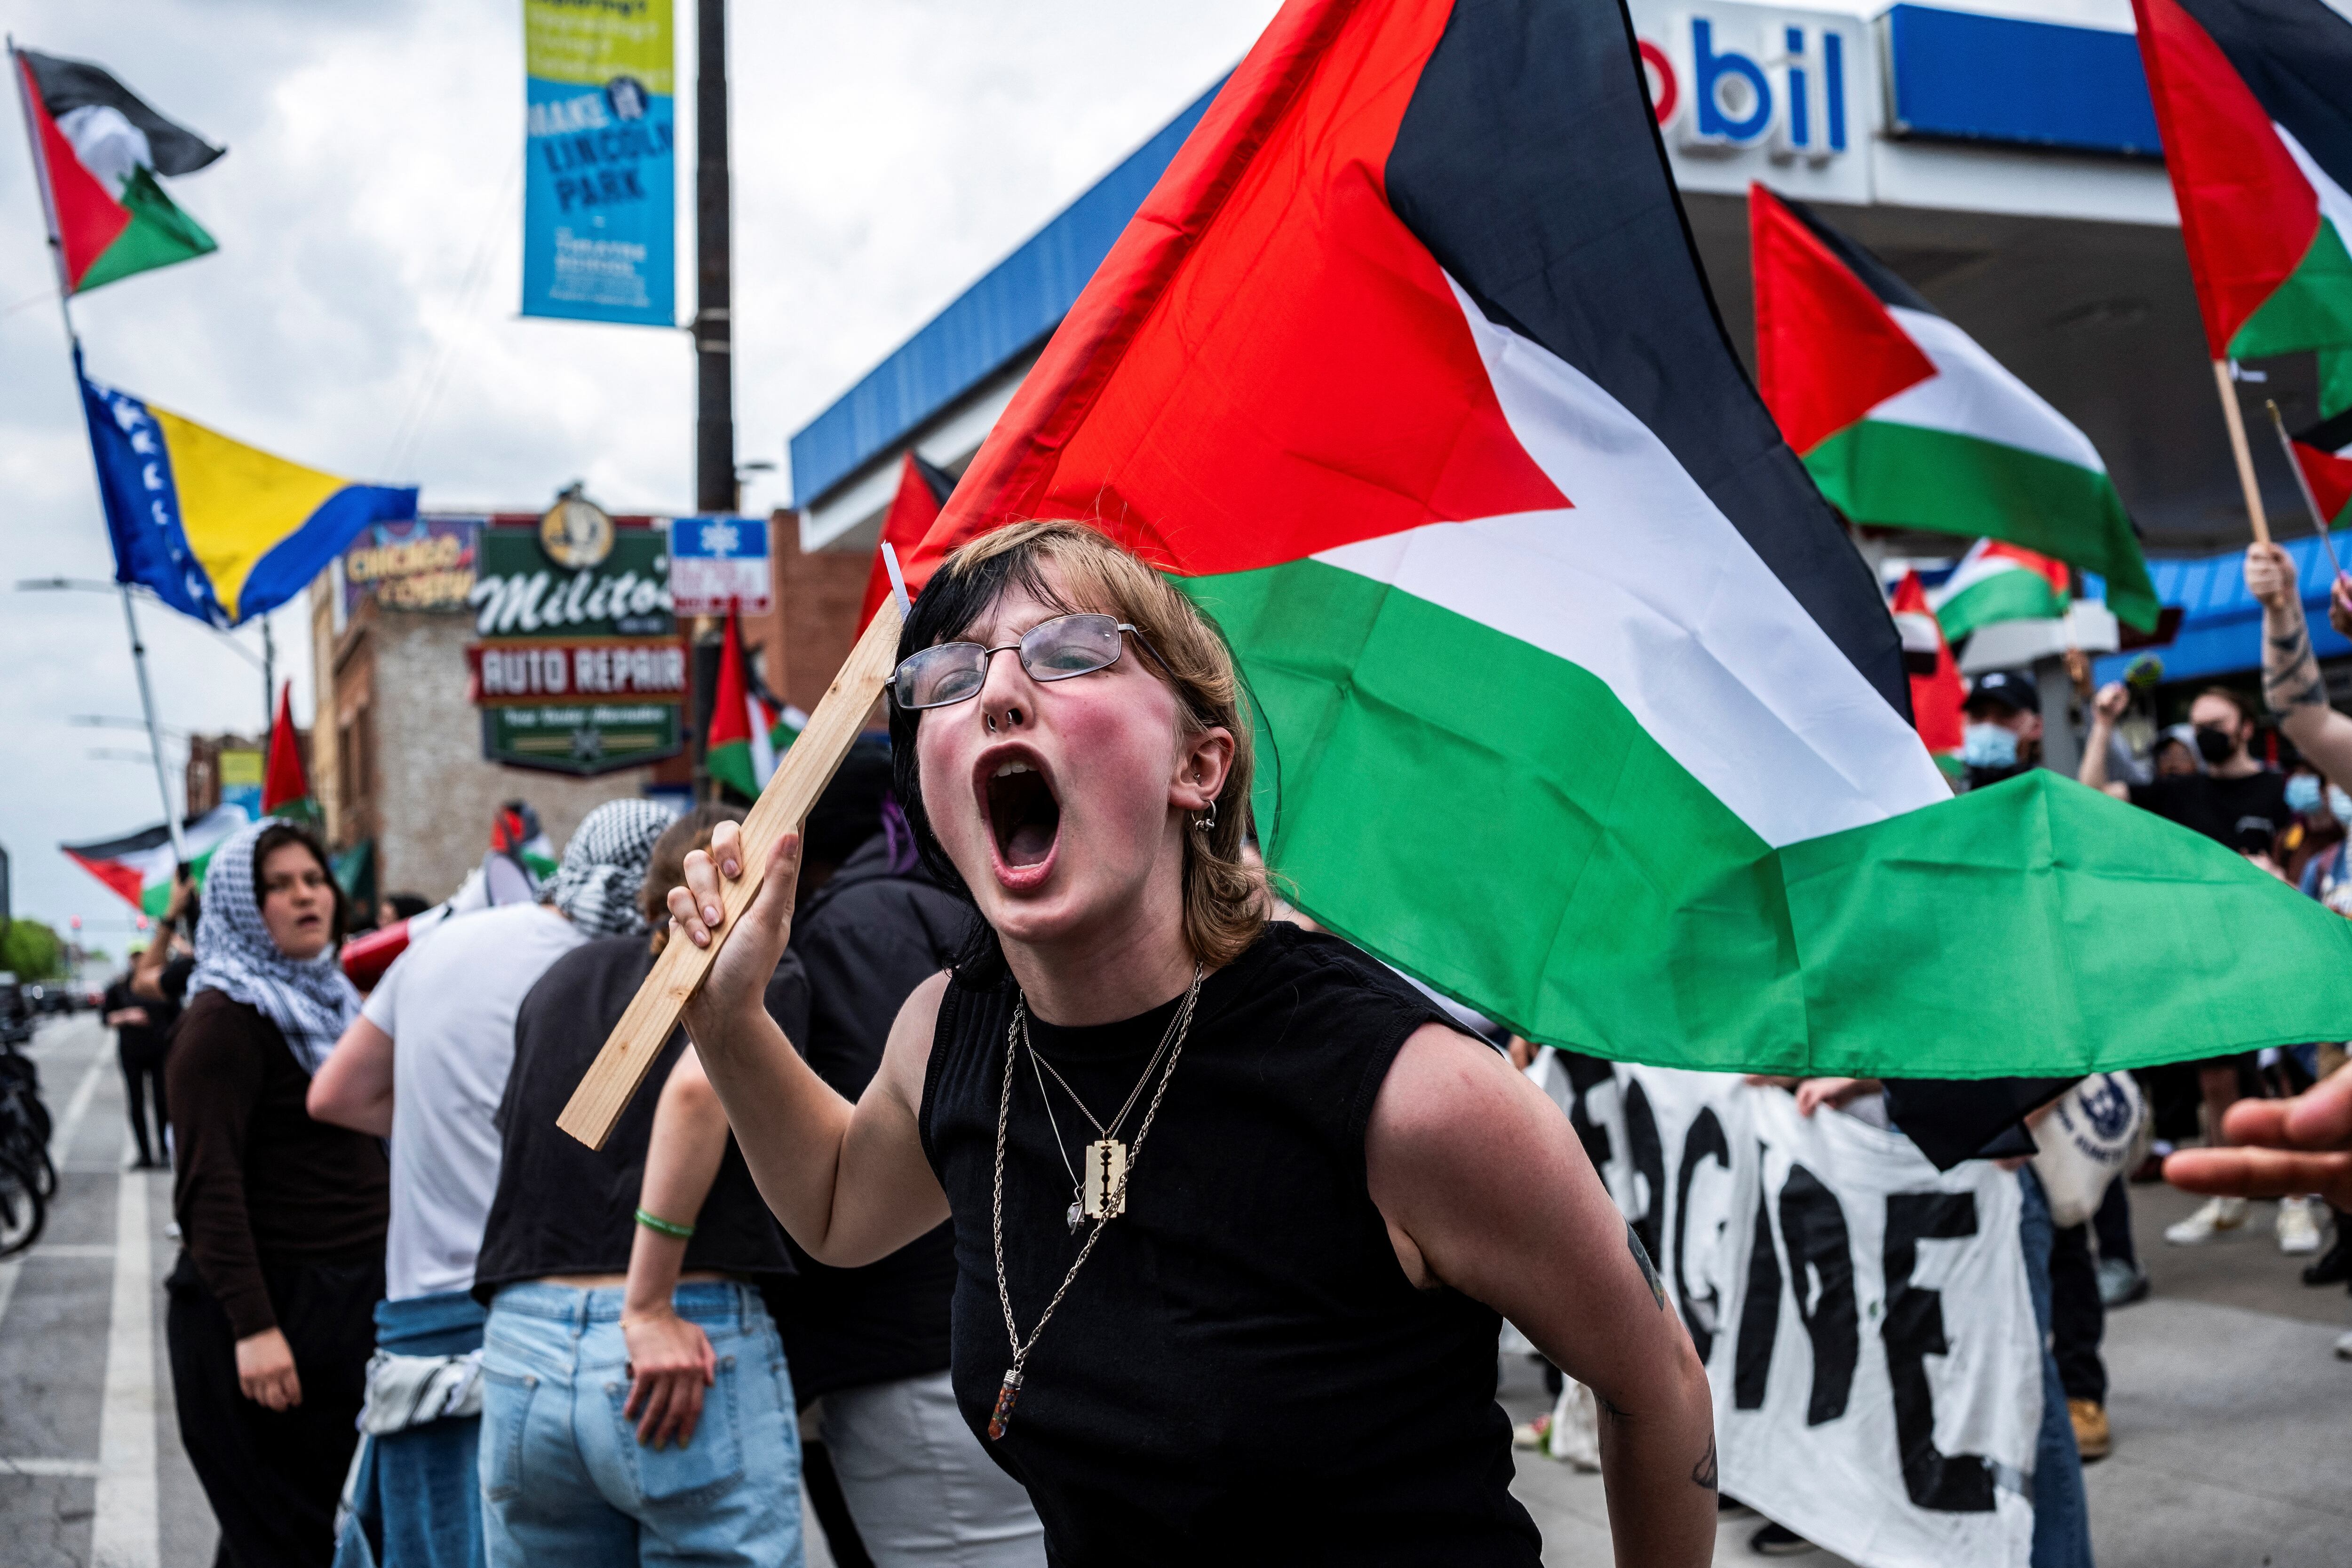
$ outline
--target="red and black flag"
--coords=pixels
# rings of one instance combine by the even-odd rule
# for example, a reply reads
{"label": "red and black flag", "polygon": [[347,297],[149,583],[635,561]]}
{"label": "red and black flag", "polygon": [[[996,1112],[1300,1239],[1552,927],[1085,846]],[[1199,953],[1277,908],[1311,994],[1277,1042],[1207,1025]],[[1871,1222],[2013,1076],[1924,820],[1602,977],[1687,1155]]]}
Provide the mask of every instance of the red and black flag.
{"label": "red and black flag", "polygon": [[856,625],[862,630],[890,593],[890,581],[878,544],[888,544],[904,564],[930,529],[953,490],[956,480],[944,470],[910,451],[905,455],[898,485],[885,517]]}
{"label": "red and black flag", "polygon": [[2134,0],[2138,38],[2212,358],[2218,360],[2352,348],[2352,25],[2323,0]]}
{"label": "red and black flag", "polygon": [[167,197],[155,178],[193,173],[221,157],[225,151],[161,114],[98,65],[16,49],[13,57],[51,225],[60,249],[59,270],[68,292],[82,292],[135,273],[192,258],[216,249],[215,241]]}

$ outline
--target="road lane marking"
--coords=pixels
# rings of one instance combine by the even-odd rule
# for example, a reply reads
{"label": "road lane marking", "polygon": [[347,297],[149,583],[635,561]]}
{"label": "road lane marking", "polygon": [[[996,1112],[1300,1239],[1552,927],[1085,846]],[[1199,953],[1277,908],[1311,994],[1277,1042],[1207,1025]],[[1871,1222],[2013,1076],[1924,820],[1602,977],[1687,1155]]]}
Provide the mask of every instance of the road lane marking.
{"label": "road lane marking", "polygon": [[100,1475],[98,1461],[44,1458],[0,1458],[0,1474],[43,1478],[89,1479]]}
{"label": "road lane marking", "polygon": [[[158,1568],[160,1554],[158,1508],[157,1426],[148,1172],[129,1172],[119,1176],[115,1263],[101,1419],[90,1568]],[[123,1136],[125,1157],[135,1153],[135,1140],[127,1127]]]}

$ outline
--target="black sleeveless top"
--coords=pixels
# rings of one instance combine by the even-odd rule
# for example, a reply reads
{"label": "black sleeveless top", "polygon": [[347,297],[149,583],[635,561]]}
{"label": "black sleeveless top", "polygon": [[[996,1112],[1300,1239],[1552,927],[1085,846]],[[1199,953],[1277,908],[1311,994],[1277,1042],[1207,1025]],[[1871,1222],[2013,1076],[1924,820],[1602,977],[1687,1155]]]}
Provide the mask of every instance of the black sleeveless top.
{"label": "black sleeveless top", "polygon": [[[1418,1291],[1406,1279],[1367,1186],[1364,1135],[1375,1097],[1398,1051],[1413,1029],[1446,1019],[1407,986],[1343,941],[1276,923],[1238,961],[1208,977],[1160,1113],[1135,1164],[1125,1215],[1111,1223],[1034,1350],[1006,1436],[990,1442],[985,1430],[1011,1356],[995,1281],[990,1213],[1005,1042],[1017,992],[1009,976],[958,973],[942,1000],[919,1119],[926,1151],[951,1204],[959,1268],[952,1317],[954,1387],[962,1413],[993,1458],[1030,1490],[1056,1565],[1237,1563],[1536,1565],[1541,1538],[1508,1490],[1514,1473],[1508,1419],[1496,1402],[1498,1314],[1454,1291]],[[1015,1063],[1005,1162],[1003,1226],[1007,1274],[1016,1322],[1025,1339],[1084,1241],[1066,1223],[1073,1188],[1026,1055]],[[1029,1022],[1031,1040],[1098,1115],[1113,1115],[1136,1083],[1175,1012],[1175,1000],[1136,1019],[1081,1030]],[[1066,1093],[1046,1079],[1071,1165],[1096,1134]],[[1148,1087],[1122,1132],[1130,1144],[1152,1092]]]}

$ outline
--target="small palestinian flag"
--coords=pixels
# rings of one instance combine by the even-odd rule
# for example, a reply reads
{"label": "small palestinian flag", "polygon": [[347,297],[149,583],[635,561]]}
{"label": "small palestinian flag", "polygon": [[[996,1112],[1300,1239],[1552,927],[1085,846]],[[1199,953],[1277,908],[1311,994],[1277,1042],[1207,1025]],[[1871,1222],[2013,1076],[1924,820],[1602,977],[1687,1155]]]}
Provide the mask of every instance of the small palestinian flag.
{"label": "small palestinian flag", "polygon": [[140,272],[194,258],[216,249],[215,242],[165,195],[156,177],[191,174],[220,158],[225,151],[163,116],[97,65],[16,49],[13,59],[37,147],[37,163],[57,245],[61,282],[68,293],[83,292]]}
{"label": "small palestinian flag", "polygon": [[1944,635],[1952,643],[1960,642],[1974,631],[1994,622],[2028,619],[2054,619],[2063,615],[2071,601],[2071,572],[2064,564],[1998,539],[1981,539],[1968,551],[1934,600],[1935,613]]}
{"label": "small palestinian flag", "polygon": [[2322,0],[2134,0],[2137,35],[2211,356],[2216,361],[2352,346],[2352,25]]}
{"label": "small palestinian flag", "polygon": [[[147,917],[160,918],[168,905],[176,861],[168,826],[161,824],[118,839],[59,845],[63,852]],[[235,805],[225,805],[183,826],[183,837],[200,888],[213,852],[223,841],[251,824],[245,811]]]}
{"label": "small palestinian flag", "polygon": [[1914,726],[1923,742],[1949,777],[1957,772],[1964,725],[1962,706],[1967,692],[1948,644],[1916,570],[1906,570],[1892,597],[1891,609],[1902,643],[1909,679]]}
{"label": "small palestinian flag", "polygon": [[903,564],[929,531],[953,490],[955,479],[943,470],[910,451],[906,455],[898,486],[884,518],[857,623],[861,632],[891,592],[888,576],[879,546],[889,544]]}
{"label": "small palestinian flag", "polygon": [[290,710],[290,682],[282,685],[271,727],[261,804],[263,817],[281,817],[316,822],[320,812],[311,793],[302,758],[299,739]]}
{"label": "small palestinian flag", "polygon": [[740,639],[738,618],[731,612],[727,617],[706,754],[706,768],[710,776],[747,798],[756,798],[773,774],[779,754],[789,748],[807,722],[808,715],[788,705],[778,707],[750,678]]}
{"label": "small palestinian flag", "polygon": [[1664,1066],[1906,1077],[2042,1075],[2352,1034],[2352,990],[2276,985],[2302,965],[2352,966],[2352,927],[2208,839],[2041,769],[1956,800],[1911,726],[1909,682],[1884,592],[1755,394],[1720,327],[1656,131],[1630,20],[1606,0],[1290,0],[1219,93],[1031,370],[911,561],[918,580],[959,543],[1024,517],[1080,519],[1150,560],[1215,617],[1240,659],[1262,727],[1251,816],[1270,862],[1324,925],[1529,1039]]}
{"label": "small palestinian flag", "polygon": [[2294,456],[2324,526],[2332,529],[2347,522],[2346,512],[2352,505],[2352,412],[2347,412],[2296,434],[2293,438]]}
{"label": "small palestinian flag", "polygon": [[2137,538],[2101,457],[2087,437],[1864,248],[1826,225],[1804,205],[1751,184],[1749,202],[1759,387],[1784,433],[1828,498],[1855,523],[2004,539],[2104,575],[2110,606],[2120,618],[2146,631],[2155,628],[2159,609]]}

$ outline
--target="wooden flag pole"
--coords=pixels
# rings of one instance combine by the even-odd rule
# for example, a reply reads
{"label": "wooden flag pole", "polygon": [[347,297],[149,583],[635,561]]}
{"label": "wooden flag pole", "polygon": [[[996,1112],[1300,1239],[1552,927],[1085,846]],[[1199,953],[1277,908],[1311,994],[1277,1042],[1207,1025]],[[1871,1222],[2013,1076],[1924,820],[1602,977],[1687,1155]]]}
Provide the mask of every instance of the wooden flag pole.
{"label": "wooden flag pole", "polygon": [[717,941],[705,949],[685,940],[669,941],[558,1119],[560,1128],[593,1148],[600,1148],[672,1033],[741,914],[760,891],[769,853],[780,837],[798,830],[856,738],[893,666],[902,622],[900,601],[894,598],[883,603],[751,809],[741,829],[745,874],[721,890],[725,918]]}
{"label": "wooden flag pole", "polygon": [[2272,541],[2251,458],[2251,453],[2229,361],[2216,359],[2212,363],[2245,504],[2255,542],[2268,546]]}

